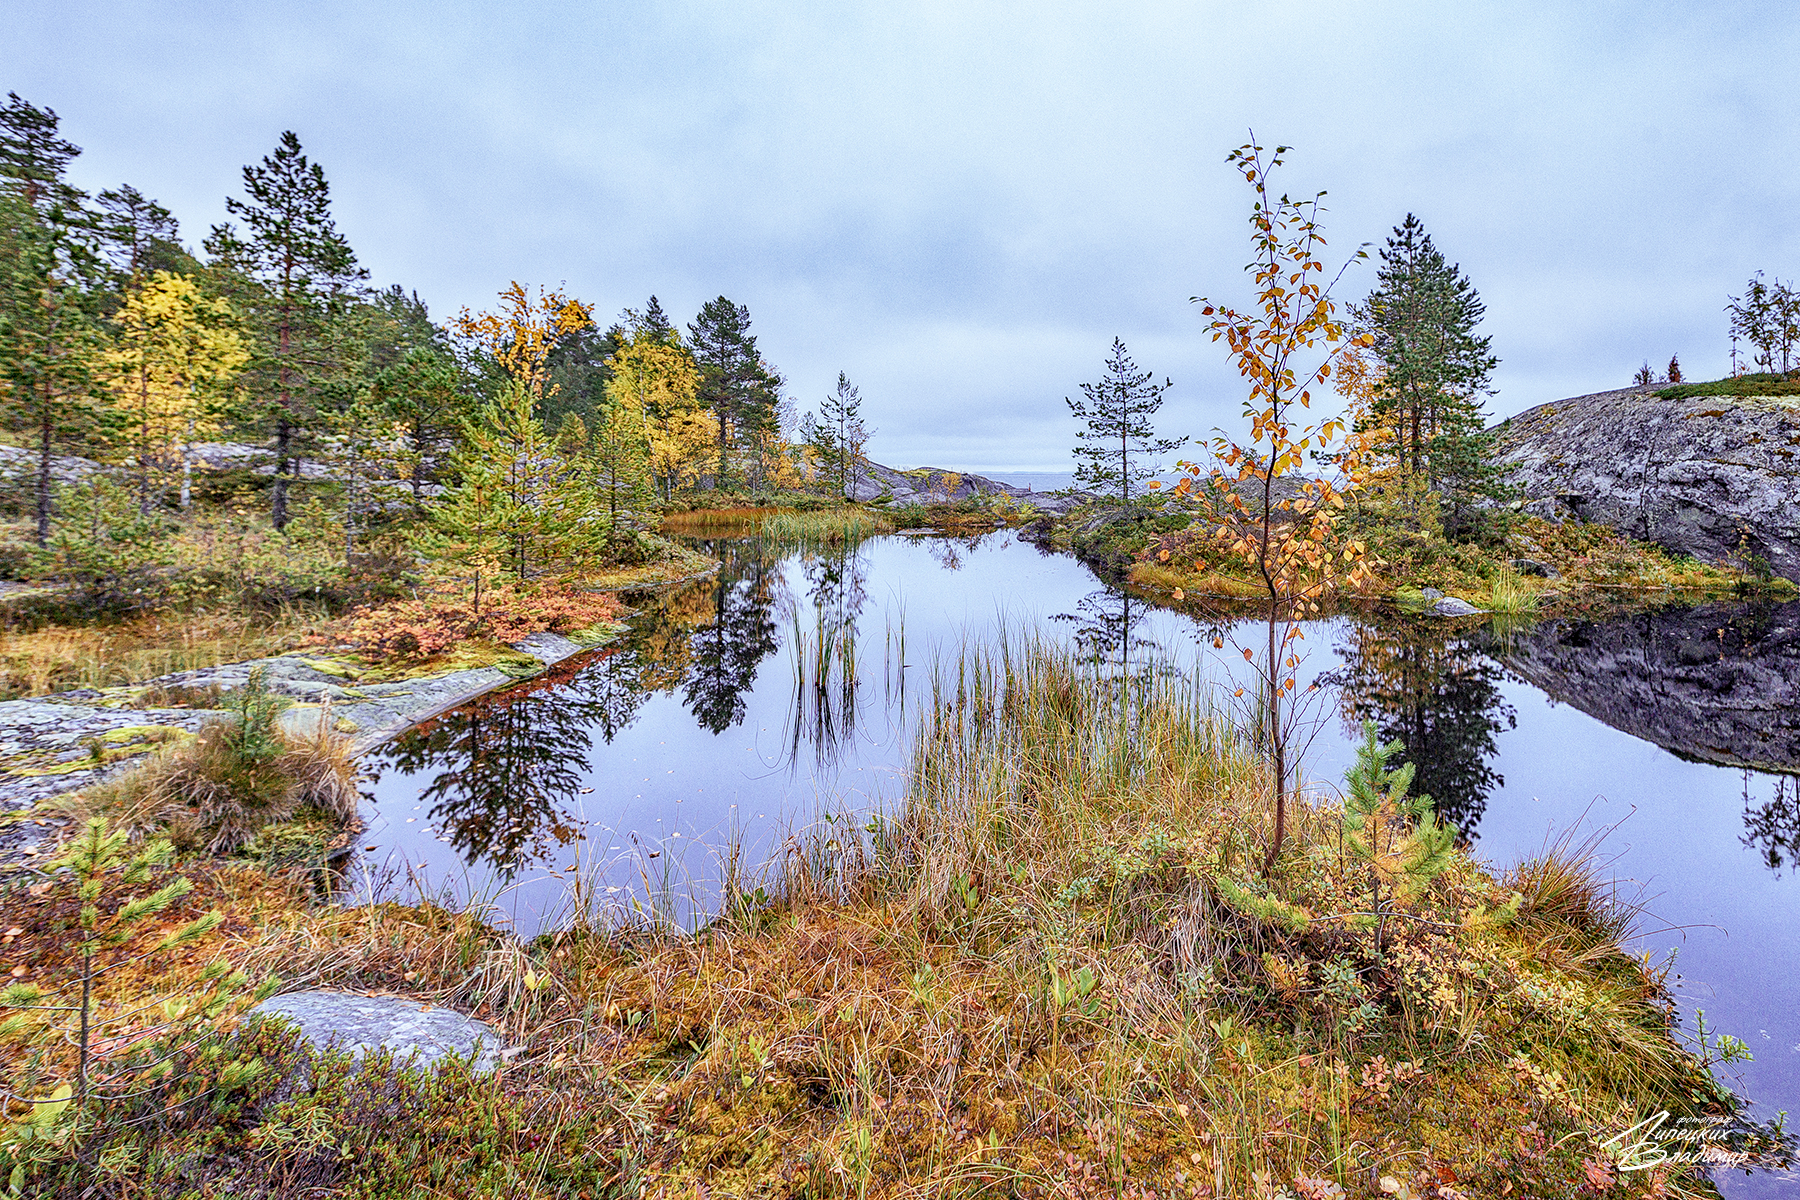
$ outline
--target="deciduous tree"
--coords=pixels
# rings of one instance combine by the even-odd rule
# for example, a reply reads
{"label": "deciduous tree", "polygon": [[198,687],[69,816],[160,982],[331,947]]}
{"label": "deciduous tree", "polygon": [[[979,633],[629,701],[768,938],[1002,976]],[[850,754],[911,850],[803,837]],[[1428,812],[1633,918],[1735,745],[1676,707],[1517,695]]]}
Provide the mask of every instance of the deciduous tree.
{"label": "deciduous tree", "polygon": [[[1203,480],[1220,517],[1215,533],[1218,542],[1247,565],[1261,585],[1266,611],[1263,651],[1243,646],[1242,654],[1258,671],[1256,718],[1270,756],[1274,822],[1263,871],[1271,871],[1283,846],[1291,764],[1288,751],[1299,707],[1295,704],[1303,617],[1319,612],[1319,602],[1339,581],[1353,585],[1361,579],[1363,544],[1340,536],[1337,526],[1345,495],[1361,484],[1364,445],[1359,438],[1340,444],[1347,422],[1336,415],[1306,426],[1314,396],[1368,339],[1346,329],[1331,294],[1343,271],[1326,281],[1320,193],[1305,201],[1272,192],[1269,177],[1289,148],[1278,145],[1272,155],[1253,140],[1227,156],[1255,195],[1251,217],[1253,259],[1245,268],[1254,280],[1256,306],[1248,311],[1197,296],[1213,341],[1225,341],[1249,390],[1244,405],[1251,440],[1240,443],[1221,433],[1215,440],[1218,467],[1188,463],[1178,491],[1192,493]],[[1309,454],[1341,446],[1334,476],[1300,474]]]}
{"label": "deciduous tree", "polygon": [[179,468],[182,473],[182,506],[187,507],[188,447],[215,431],[224,401],[250,355],[234,327],[235,318],[225,300],[206,296],[194,278],[158,270],[129,290],[115,320],[119,335],[104,356],[105,374],[122,437],[136,462],[139,515],[149,516],[155,479]]}

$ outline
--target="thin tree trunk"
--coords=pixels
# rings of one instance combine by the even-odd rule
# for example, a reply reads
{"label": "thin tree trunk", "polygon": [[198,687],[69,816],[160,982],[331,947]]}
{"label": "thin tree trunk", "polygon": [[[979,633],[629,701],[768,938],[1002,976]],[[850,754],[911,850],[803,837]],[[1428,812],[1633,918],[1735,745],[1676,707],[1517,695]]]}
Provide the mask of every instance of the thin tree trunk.
{"label": "thin tree trunk", "polygon": [[38,475],[36,487],[36,540],[40,547],[46,546],[49,538],[51,511],[51,466],[54,428],[53,415],[53,384],[47,377],[44,383],[44,402],[40,415],[40,437]]}

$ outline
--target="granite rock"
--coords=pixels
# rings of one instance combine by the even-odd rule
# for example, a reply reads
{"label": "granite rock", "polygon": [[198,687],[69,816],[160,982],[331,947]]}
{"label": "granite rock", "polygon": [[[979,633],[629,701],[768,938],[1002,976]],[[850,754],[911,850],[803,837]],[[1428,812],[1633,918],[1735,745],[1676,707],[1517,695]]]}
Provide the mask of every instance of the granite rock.
{"label": "granite rock", "polygon": [[272,997],[249,1011],[252,1016],[279,1017],[297,1028],[303,1040],[320,1049],[332,1048],[363,1057],[381,1048],[392,1052],[396,1064],[428,1070],[451,1055],[468,1061],[475,1072],[490,1072],[503,1060],[504,1040],[489,1025],[450,1009],[394,997],[370,996],[327,990],[310,990]]}
{"label": "granite rock", "polygon": [[1621,533],[1714,563],[1743,562],[1746,553],[1761,557],[1776,574],[1800,582],[1800,397],[1664,397],[1654,388],[1629,388],[1555,401],[1528,410],[1499,427],[1500,458],[1526,496],[1522,511],[1554,519],[1567,515],[1612,526]]}

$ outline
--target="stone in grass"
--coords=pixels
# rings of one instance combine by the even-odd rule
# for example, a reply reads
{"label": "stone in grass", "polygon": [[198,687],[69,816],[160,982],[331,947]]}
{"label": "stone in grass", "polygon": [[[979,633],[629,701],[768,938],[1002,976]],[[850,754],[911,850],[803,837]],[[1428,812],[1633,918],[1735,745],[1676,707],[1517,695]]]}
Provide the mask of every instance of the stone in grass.
{"label": "stone in grass", "polygon": [[504,1056],[503,1041],[490,1026],[449,1009],[393,997],[376,997],[326,990],[311,990],[275,996],[254,1007],[249,1015],[282,1018],[297,1028],[303,1040],[320,1049],[333,1048],[362,1058],[379,1049],[391,1050],[396,1065],[428,1070],[451,1055],[467,1061],[474,1073],[492,1072]]}
{"label": "stone in grass", "polygon": [[1427,603],[1433,602],[1443,598],[1445,594],[1441,591],[1432,587],[1420,588],[1420,595],[1423,601]]}
{"label": "stone in grass", "polygon": [[1461,599],[1455,597],[1445,596],[1437,601],[1430,611],[1436,615],[1447,617],[1459,617],[1480,614],[1486,611],[1478,608]]}

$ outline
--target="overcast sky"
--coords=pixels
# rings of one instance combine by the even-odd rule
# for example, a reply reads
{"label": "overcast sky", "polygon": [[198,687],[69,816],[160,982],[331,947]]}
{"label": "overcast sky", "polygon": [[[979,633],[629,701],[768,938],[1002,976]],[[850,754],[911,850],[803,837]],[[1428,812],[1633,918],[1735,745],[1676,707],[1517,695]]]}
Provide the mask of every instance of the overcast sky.
{"label": "overcast sky", "polygon": [[[878,460],[901,466],[1063,468],[1073,426],[1061,399],[1098,374],[1112,338],[1122,337],[1139,363],[1175,380],[1160,423],[1171,434],[1238,426],[1242,394],[1222,348],[1205,340],[1191,295],[1245,300],[1248,191],[1222,159],[1247,133],[1296,147],[1278,183],[1299,194],[1326,188],[1332,250],[1347,254],[1414,212],[1481,290],[1500,367],[1494,413],[1627,383],[1638,364],[1679,354],[1690,378],[1724,374],[1729,350],[1722,304],[1754,270],[1800,275],[1800,7],[1786,3],[1443,3],[1037,3],[249,4],[0,0],[0,87],[55,110],[83,153],[72,174],[91,189],[128,182],[171,207],[197,244],[250,163],[292,128],[331,180],[338,223],[378,283],[416,287],[438,317],[486,304],[510,281],[562,283],[606,317],[655,293],[681,323],[719,293],[749,306],[760,344],[803,407],[815,407],[843,369],[863,390]],[[1373,263],[1351,269],[1343,289],[1354,300],[1373,283]]]}

